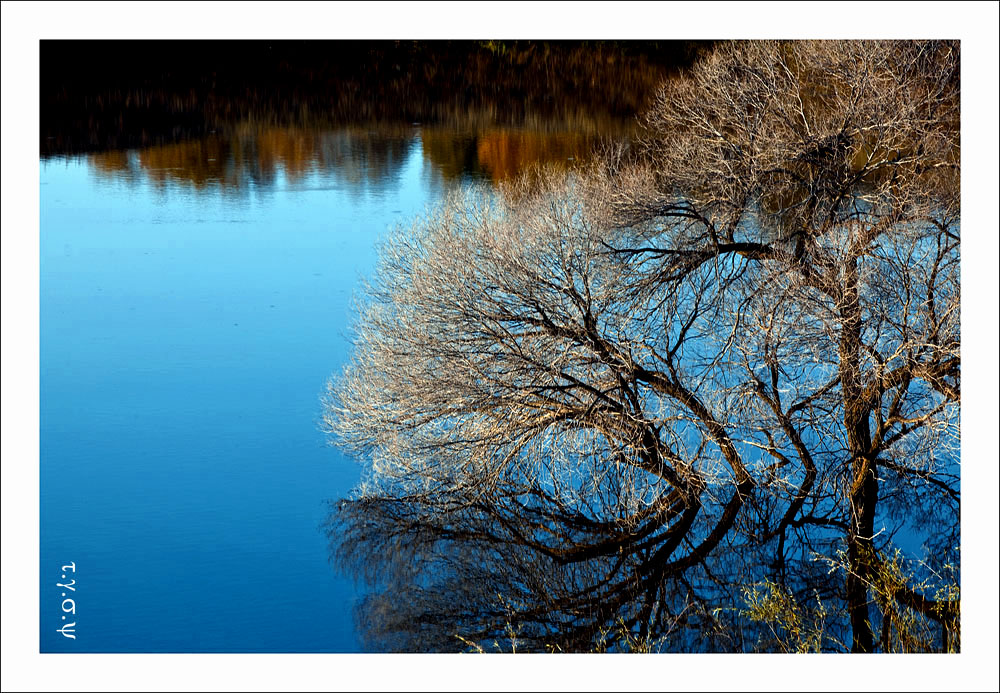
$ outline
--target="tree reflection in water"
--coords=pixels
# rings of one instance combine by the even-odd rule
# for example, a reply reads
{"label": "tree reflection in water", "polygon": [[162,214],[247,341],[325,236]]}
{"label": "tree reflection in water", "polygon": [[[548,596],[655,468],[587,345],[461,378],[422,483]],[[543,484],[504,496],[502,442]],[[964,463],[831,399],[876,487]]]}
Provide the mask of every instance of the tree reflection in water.
{"label": "tree reflection in water", "polygon": [[359,628],[373,649],[431,651],[471,649],[737,651],[957,651],[959,647],[960,233],[958,44],[954,42],[843,42],[725,43],[683,77],[666,83],[650,111],[640,157],[609,155],[581,172],[545,172],[490,195],[460,194],[388,239],[359,306],[351,361],[330,383],[323,422],[338,444],[367,468],[362,484],[334,509],[329,530],[336,560],[372,585]]}
{"label": "tree reflection in water", "polygon": [[383,186],[397,180],[414,148],[418,146],[433,175],[448,183],[471,180],[495,183],[513,178],[532,166],[552,164],[566,166],[585,160],[602,141],[621,141],[629,136],[628,124],[623,122],[599,135],[574,132],[493,128],[482,131],[464,131],[441,127],[388,126],[317,131],[299,128],[245,129],[229,137],[218,135],[129,151],[114,150],[86,155],[96,175],[132,182],[148,181],[159,188],[173,183],[191,186],[197,190],[210,189],[236,196],[252,188],[272,187],[280,174],[293,185],[314,172],[356,191]]}

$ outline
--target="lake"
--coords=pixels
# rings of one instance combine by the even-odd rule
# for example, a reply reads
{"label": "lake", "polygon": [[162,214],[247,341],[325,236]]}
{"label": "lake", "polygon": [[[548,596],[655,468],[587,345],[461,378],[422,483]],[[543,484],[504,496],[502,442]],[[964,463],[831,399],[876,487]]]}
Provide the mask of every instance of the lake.
{"label": "lake", "polygon": [[373,268],[379,240],[460,185],[491,185],[537,162],[571,162],[583,159],[601,134],[551,129],[462,129],[400,125],[330,129],[252,128],[145,148],[43,158],[41,166],[40,257],[40,649],[45,652],[358,652],[352,609],[360,588],[331,567],[322,525],[329,501],[345,496],[358,481],[361,468],[331,446],[318,426],[325,383],[349,357],[352,294]]}

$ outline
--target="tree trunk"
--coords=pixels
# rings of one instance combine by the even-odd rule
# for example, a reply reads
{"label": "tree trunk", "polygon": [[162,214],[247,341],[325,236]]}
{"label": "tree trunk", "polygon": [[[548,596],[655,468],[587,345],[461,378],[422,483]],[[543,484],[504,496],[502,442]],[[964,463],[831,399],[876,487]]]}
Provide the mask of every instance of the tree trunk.
{"label": "tree trunk", "polygon": [[848,573],[846,587],[848,609],[852,630],[852,652],[874,652],[875,643],[868,607],[868,585],[873,547],[875,512],[878,496],[878,487],[875,464],[871,456],[871,436],[868,404],[862,401],[862,386],[860,382],[862,322],[859,295],[857,261],[853,259],[845,264],[843,297],[841,302],[840,371],[844,405],[844,422],[848,440],[851,469],[851,484],[849,496],[851,520],[847,539],[848,549]]}

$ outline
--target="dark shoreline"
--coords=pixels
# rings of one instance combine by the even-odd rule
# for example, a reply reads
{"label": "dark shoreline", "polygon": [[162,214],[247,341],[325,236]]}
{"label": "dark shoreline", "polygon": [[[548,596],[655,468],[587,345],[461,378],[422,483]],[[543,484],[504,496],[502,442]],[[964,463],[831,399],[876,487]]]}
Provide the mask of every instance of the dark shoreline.
{"label": "dark shoreline", "polygon": [[330,127],[350,123],[420,123],[468,126],[496,125],[517,127],[539,121],[570,124],[577,130],[600,131],[604,123],[634,118],[661,81],[694,61],[708,42],[569,41],[45,41],[40,42],[40,153],[43,157],[167,144],[247,125]]}

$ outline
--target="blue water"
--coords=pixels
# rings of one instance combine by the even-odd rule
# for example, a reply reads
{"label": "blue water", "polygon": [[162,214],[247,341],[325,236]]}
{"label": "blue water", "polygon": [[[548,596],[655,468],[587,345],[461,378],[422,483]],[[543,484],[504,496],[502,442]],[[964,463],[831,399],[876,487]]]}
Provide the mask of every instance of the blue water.
{"label": "blue water", "polygon": [[[393,224],[419,213],[446,190],[413,136],[387,171],[375,166],[361,148],[350,157],[351,171],[339,164],[314,165],[304,176],[247,177],[231,187],[210,179],[199,186],[157,171],[107,173],[85,158],[41,162],[40,259],[40,631],[42,652],[357,652],[351,609],[359,589],[330,566],[322,525],[328,500],[343,496],[358,482],[360,469],[328,444],[318,425],[325,382],[348,358],[351,292],[373,268],[376,243]],[[73,623],[73,640],[56,630]]]}

